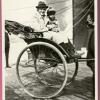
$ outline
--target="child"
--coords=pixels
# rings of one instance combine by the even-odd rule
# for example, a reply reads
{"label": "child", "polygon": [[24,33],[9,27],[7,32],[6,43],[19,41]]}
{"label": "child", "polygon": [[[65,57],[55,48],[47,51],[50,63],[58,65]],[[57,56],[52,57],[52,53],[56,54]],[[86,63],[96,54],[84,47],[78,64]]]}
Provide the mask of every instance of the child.
{"label": "child", "polygon": [[58,32],[59,32],[59,27],[57,19],[55,17],[56,11],[51,7],[47,10],[47,14],[48,20],[46,26],[47,27],[49,31]]}

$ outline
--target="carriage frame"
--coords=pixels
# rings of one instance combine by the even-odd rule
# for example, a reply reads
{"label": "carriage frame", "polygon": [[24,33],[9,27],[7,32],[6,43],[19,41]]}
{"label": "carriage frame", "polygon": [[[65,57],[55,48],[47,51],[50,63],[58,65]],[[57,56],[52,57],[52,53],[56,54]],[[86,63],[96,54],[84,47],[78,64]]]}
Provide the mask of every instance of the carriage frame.
{"label": "carriage frame", "polygon": [[[81,58],[70,57],[68,53],[68,52],[65,51],[61,46],[54,42],[54,41],[43,38],[36,38],[32,39],[32,43],[30,42],[21,52],[18,57],[16,66],[16,70],[17,78],[19,82],[22,87],[26,92],[28,94],[34,98],[40,98],[44,99],[47,98],[47,99],[56,97],[57,96],[61,93],[65,86],[67,86],[71,84],[74,80],[77,75],[78,71],[79,63],[81,61],[86,61],[87,59]],[[64,71],[64,75],[65,73],[64,79],[61,85],[58,90],[54,93],[53,94],[40,96],[33,94],[27,89],[26,88],[24,85],[24,84],[21,79],[21,77],[19,71],[20,64],[20,60],[24,52],[28,50],[26,49],[30,49],[32,47],[41,46],[39,45],[44,46],[41,48],[45,48],[46,47],[51,49],[58,54],[62,61],[63,62],[60,62],[61,63],[63,63]],[[73,74],[70,79],[71,80],[67,80],[68,76],[68,71],[67,64],[71,63],[69,64],[74,63],[75,63],[75,67],[74,65],[75,68]],[[35,67],[36,72],[37,76],[39,76],[38,73],[36,66],[38,65],[33,66]],[[33,61],[36,63],[36,59],[40,59],[41,58],[37,58]],[[47,58],[43,58],[41,59],[47,61],[44,59],[49,59]],[[50,85],[52,84],[45,84],[51,87]],[[56,61],[56,60],[52,58],[54,60],[52,60],[53,62]],[[27,42],[31,41],[30,39],[26,39],[29,41]],[[30,61],[27,61],[26,64],[27,64],[27,62],[29,63]],[[58,62],[55,63],[59,63],[59,60]],[[92,60],[90,59],[88,59],[88,60]],[[37,51],[36,48],[35,50]],[[39,52],[38,53],[39,55]]]}

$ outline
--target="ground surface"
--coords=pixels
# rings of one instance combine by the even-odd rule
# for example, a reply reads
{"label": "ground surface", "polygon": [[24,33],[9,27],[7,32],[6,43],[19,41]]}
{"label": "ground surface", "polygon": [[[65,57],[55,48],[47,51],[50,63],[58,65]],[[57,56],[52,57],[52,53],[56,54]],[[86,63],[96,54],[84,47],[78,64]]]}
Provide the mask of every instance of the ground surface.
{"label": "ground surface", "polygon": [[[10,64],[12,68],[6,69],[5,74],[5,95],[6,99],[4,100],[34,100],[34,99],[25,93],[20,86],[16,76],[16,61],[17,57],[20,52],[20,50],[26,46],[26,44],[20,39],[15,36],[11,36],[12,40],[11,38],[11,42],[10,59]],[[79,67],[78,74],[74,82],[70,85],[64,88],[64,90],[63,90],[61,95],[58,97],[51,100],[94,100],[93,97],[93,90],[92,77],[92,73],[90,69],[86,66],[86,62],[81,62],[80,64],[79,62]],[[39,100],[41,99],[36,99]]]}

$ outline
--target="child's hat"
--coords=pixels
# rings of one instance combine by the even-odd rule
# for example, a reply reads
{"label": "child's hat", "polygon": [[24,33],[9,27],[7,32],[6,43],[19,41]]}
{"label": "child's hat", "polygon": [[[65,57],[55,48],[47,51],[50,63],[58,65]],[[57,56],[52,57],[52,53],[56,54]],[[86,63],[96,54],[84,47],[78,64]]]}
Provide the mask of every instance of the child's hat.
{"label": "child's hat", "polygon": [[54,8],[50,7],[49,7],[47,11],[47,16],[51,15],[55,15],[56,12]]}

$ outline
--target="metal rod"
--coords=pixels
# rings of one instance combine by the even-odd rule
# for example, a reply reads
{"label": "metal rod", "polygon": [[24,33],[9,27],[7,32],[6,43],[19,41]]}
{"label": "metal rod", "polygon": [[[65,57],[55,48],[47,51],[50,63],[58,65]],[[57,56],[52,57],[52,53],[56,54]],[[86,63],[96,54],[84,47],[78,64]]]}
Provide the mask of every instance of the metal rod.
{"label": "metal rod", "polygon": [[83,61],[95,61],[94,57],[93,59],[83,58],[81,58],[77,60],[80,62]]}

